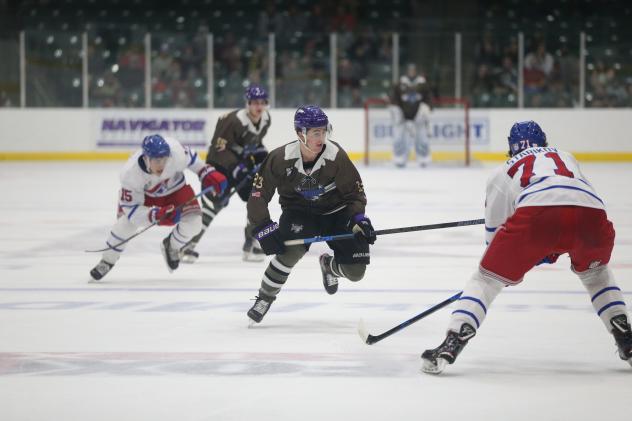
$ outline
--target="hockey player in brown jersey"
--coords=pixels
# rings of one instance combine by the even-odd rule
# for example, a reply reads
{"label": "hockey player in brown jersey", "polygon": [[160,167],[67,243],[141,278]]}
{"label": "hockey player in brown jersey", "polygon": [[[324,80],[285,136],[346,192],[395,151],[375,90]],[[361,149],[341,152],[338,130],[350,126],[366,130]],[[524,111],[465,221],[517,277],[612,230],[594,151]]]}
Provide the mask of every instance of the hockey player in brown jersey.
{"label": "hockey player in brown jersey", "polygon": [[415,146],[416,159],[421,166],[426,166],[431,160],[427,134],[430,109],[431,96],[425,77],[417,74],[417,70],[415,64],[409,64],[405,75],[401,76],[399,83],[395,85],[390,100],[392,104],[389,108],[392,120],[394,137],[393,150],[393,160],[396,166],[405,167],[411,146]]}
{"label": "hockey player in brown jersey", "polygon": [[[260,85],[250,85],[245,91],[246,107],[225,114],[219,118],[207,155],[206,162],[212,165],[226,176],[229,182],[228,193],[232,189],[237,189],[237,193],[244,202],[248,200],[255,166],[263,161],[268,152],[262,142],[271,124],[271,118],[267,110],[268,98],[267,92]],[[196,261],[199,255],[195,248],[214,218],[227,204],[226,194],[225,197],[203,196],[203,226],[200,232],[183,252],[181,262],[192,263]],[[244,230],[245,240],[243,247],[243,259],[247,261],[262,261],[265,257],[257,242],[252,236],[252,227],[247,224]]]}
{"label": "hockey player in brown jersey", "polygon": [[[356,168],[340,145],[328,139],[331,129],[327,116],[319,107],[310,105],[300,107],[295,113],[294,124],[298,139],[272,151],[265,160],[255,178],[247,206],[249,222],[255,227],[254,233],[266,255],[274,255],[263,276],[257,299],[247,314],[252,321],[259,323],[263,318],[290,274],[292,268],[309,249],[309,245],[284,246],[284,241],[322,235],[339,234],[345,232],[357,232],[355,239],[329,242],[329,247],[334,251],[334,255],[324,254],[319,257],[324,286],[329,295],[337,292],[339,276],[357,282],[363,278],[369,259],[369,245],[374,243],[376,236],[370,221],[365,215],[366,197],[360,176]],[[283,213],[278,223],[272,221],[267,207],[276,190]]]}

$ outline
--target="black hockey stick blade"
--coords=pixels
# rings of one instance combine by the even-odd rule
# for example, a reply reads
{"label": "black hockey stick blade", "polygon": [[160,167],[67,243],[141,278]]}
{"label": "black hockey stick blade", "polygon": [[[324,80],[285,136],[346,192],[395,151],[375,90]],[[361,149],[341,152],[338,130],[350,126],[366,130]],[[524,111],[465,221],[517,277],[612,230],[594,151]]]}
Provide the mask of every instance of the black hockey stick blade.
{"label": "black hockey stick blade", "polygon": [[438,304],[437,304],[421,313],[380,334],[374,335],[369,334],[363,320],[361,319],[358,326],[358,332],[363,341],[368,345],[371,345],[380,341],[386,338],[420,320],[459,299],[463,292],[461,291]]}

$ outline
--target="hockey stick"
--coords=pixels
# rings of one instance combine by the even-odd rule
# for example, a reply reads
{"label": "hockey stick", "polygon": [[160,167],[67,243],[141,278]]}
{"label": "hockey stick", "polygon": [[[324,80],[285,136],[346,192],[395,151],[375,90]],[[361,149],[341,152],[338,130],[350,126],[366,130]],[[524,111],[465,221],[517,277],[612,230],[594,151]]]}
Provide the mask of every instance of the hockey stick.
{"label": "hockey stick", "polygon": [[[457,227],[475,225],[484,224],[484,219],[477,219],[475,220],[468,220],[435,224],[414,226],[379,230],[375,230],[375,235],[382,235],[418,231]],[[318,236],[302,239],[288,240],[284,241],[285,246],[316,243],[316,242],[333,241],[351,239],[355,237],[356,233],[347,233],[343,234],[326,236]]]}
{"label": "hockey stick", "polygon": [[407,320],[383,333],[376,335],[370,335],[367,331],[363,319],[360,320],[358,328],[358,332],[363,341],[368,345],[371,345],[380,341],[418,321],[459,299],[464,291],[460,291],[460,292],[437,304],[412,318]]}
{"label": "hockey stick", "polygon": [[86,250],[84,251],[90,253],[97,252],[101,252],[116,248],[128,242],[134,238],[140,235],[149,229],[167,219],[189,204],[196,200],[201,196],[214,188],[210,186],[201,191],[185,202],[174,208],[175,209],[158,220],[145,227],[139,231],[132,235],[126,239],[115,245],[106,247],[106,248],[95,250]]}

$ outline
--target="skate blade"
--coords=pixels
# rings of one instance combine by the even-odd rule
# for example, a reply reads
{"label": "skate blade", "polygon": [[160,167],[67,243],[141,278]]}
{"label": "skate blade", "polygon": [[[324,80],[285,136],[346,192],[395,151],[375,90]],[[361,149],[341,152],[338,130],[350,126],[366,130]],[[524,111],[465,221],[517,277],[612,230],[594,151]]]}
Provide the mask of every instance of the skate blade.
{"label": "skate blade", "polygon": [[99,284],[103,282],[101,280],[97,280],[93,278],[90,278],[87,282],[87,283],[94,284]]}
{"label": "skate blade", "polygon": [[248,324],[247,328],[250,329],[254,328],[256,327],[258,323],[253,320],[249,318],[248,319]]}
{"label": "skate blade", "polygon": [[189,264],[193,264],[199,259],[195,257],[187,255],[183,255],[180,259],[180,263]]}
{"label": "skate blade", "polygon": [[428,374],[438,375],[438,374],[442,373],[447,363],[443,358],[437,358],[437,363],[435,364],[432,362],[427,360],[423,360],[421,371]]}

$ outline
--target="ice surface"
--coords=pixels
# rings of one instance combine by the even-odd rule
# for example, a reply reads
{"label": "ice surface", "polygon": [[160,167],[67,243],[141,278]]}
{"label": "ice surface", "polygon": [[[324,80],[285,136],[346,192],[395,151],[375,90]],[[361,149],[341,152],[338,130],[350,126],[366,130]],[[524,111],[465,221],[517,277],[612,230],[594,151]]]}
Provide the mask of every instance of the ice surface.
{"label": "ice surface", "polygon": [[[342,280],[338,294],[329,297],[322,286],[317,257],[327,247],[317,243],[296,268],[262,324],[248,330],[246,314],[258,289],[265,264],[241,262],[245,205],[236,197],[214,222],[199,248],[201,259],[170,274],[159,252],[159,243],[169,229],[153,228],[132,242],[117,265],[100,284],[88,284],[88,272],[100,258],[83,250],[101,248],[115,216],[119,163],[0,163],[0,419],[5,420],[387,420],[564,420],[625,419],[631,411],[632,369],[616,356],[614,343],[593,311],[587,296],[564,256],[555,265],[535,268],[520,286],[505,290],[492,306],[484,325],[453,366],[438,378],[419,372],[421,351],[440,344],[451,311],[442,310],[373,346],[364,345],[355,332],[362,317],[370,334],[379,334],[457,292],[476,268],[484,248],[483,227],[477,226],[383,236],[376,243],[365,279],[355,284]],[[406,169],[360,167],[369,200],[367,211],[377,229],[483,218],[484,185],[490,167]],[[632,300],[632,164],[583,164],[583,170],[605,200],[618,234],[611,266],[629,304]],[[271,214],[280,215],[275,197]]]}

